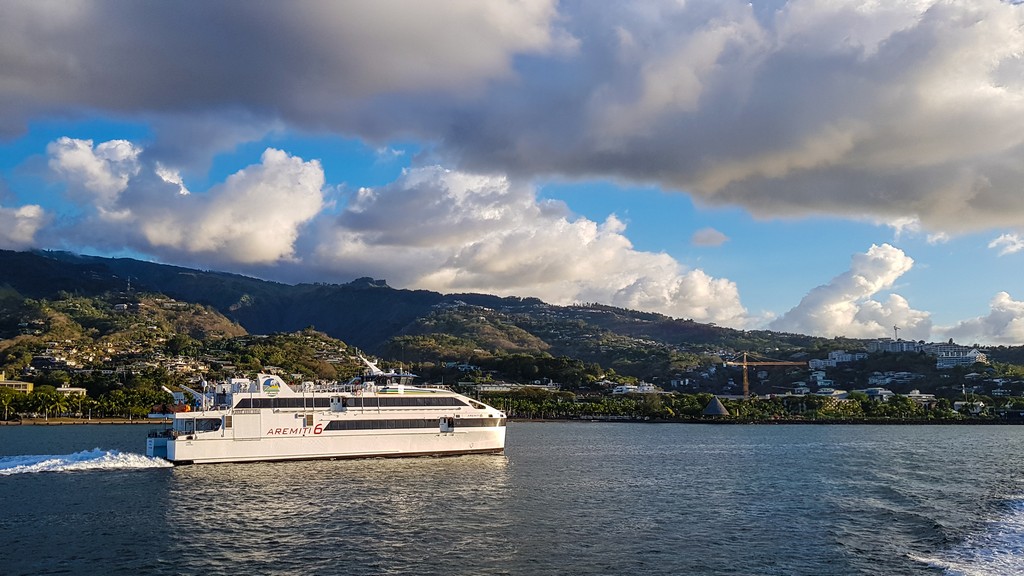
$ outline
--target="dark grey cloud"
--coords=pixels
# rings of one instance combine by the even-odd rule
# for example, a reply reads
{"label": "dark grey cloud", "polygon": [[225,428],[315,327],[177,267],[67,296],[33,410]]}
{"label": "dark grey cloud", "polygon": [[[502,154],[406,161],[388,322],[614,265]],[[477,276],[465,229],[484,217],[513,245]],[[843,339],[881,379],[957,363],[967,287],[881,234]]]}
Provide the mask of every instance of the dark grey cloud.
{"label": "dark grey cloud", "polygon": [[870,3],[858,1],[745,2],[738,0],[655,1],[612,4],[546,0],[513,2],[364,0],[347,2],[5,2],[0,31],[0,132],[16,135],[32,118],[100,114],[152,121],[156,135],[146,153],[176,168],[202,170],[211,155],[276,130],[329,131],[380,143],[403,138],[424,142],[431,161],[471,172],[519,177],[606,178],[654,184],[691,194],[698,203],[740,205],[759,216],[823,214],[901,222],[916,220],[931,233],[1021,226],[1024,217],[1024,65],[1024,6],[994,0]]}
{"label": "dark grey cloud", "polygon": [[21,130],[28,119],[38,114],[101,111],[123,114],[159,113],[178,114],[234,113],[239,109],[258,116],[283,119],[306,127],[342,129],[360,125],[361,110],[370,99],[401,93],[437,93],[458,99],[480,91],[490,79],[510,76],[514,55],[548,50],[565,41],[555,38],[549,26],[556,13],[550,0],[480,3],[459,0],[436,4],[387,0],[336,2],[319,1],[228,3],[198,1],[135,3],[71,1],[6,1],[0,25],[0,103],[6,112],[4,130]]}

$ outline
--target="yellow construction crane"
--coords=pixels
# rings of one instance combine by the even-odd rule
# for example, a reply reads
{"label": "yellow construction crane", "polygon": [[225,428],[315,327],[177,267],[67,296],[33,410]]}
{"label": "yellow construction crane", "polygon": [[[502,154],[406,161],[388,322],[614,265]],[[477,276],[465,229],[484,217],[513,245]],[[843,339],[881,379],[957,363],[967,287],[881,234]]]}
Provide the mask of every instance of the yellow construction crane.
{"label": "yellow construction crane", "polygon": [[743,394],[744,398],[749,398],[749,387],[748,366],[807,366],[807,362],[775,361],[748,361],[748,354],[744,351],[742,362],[738,362],[724,361],[725,366],[743,366]]}

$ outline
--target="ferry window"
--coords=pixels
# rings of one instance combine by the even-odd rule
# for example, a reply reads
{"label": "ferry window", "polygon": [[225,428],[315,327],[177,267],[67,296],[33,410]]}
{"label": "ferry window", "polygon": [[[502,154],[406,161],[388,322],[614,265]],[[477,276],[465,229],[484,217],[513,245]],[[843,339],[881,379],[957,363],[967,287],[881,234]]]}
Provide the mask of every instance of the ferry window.
{"label": "ferry window", "polygon": [[215,431],[219,430],[222,422],[220,418],[200,418],[195,420],[195,430],[199,432]]}
{"label": "ferry window", "polygon": [[178,419],[174,420],[173,426],[173,430],[186,434],[194,432],[195,428],[195,420],[190,418],[186,419]]}
{"label": "ferry window", "polygon": [[383,429],[403,429],[434,428],[438,425],[437,420],[429,419],[395,419],[393,420],[370,420],[354,421],[332,420],[326,424],[325,430],[360,430]]}

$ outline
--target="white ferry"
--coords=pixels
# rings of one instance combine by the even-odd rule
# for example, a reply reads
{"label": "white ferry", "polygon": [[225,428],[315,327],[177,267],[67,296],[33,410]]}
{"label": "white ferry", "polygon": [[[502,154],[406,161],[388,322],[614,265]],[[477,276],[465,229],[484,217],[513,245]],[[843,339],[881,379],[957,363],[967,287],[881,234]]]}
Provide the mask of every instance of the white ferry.
{"label": "white ferry", "polygon": [[384,373],[368,362],[371,369],[366,375],[339,386],[317,387],[309,383],[293,388],[275,375],[259,374],[257,380],[236,379],[217,385],[213,392],[193,393],[202,404],[198,410],[171,413],[171,427],[149,433],[146,455],[181,464],[466,454],[504,452],[506,415],[497,409],[442,387],[419,387],[411,385],[414,375],[406,373]]}

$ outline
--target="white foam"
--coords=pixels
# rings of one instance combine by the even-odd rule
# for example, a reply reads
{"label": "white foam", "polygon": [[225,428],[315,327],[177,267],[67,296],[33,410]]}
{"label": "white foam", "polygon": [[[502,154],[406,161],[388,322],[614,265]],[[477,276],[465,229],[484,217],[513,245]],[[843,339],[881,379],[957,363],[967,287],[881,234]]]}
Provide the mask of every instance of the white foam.
{"label": "white foam", "polygon": [[982,533],[967,538],[958,546],[949,550],[938,552],[935,557],[911,556],[916,560],[941,569],[951,576],[1017,576],[1024,573],[1024,502],[1018,502],[1002,515],[990,522]]}
{"label": "white foam", "polygon": [[56,472],[109,469],[160,468],[173,466],[168,461],[132,453],[122,453],[117,451],[96,449],[65,455],[21,455],[0,457],[0,475],[8,475],[44,472]]}

